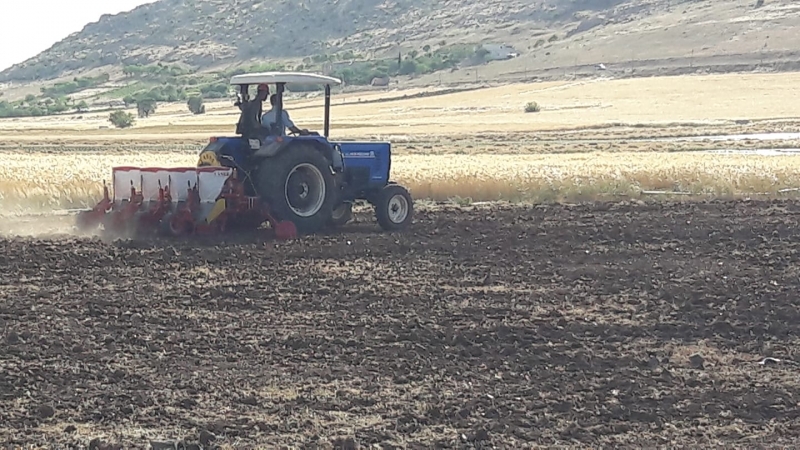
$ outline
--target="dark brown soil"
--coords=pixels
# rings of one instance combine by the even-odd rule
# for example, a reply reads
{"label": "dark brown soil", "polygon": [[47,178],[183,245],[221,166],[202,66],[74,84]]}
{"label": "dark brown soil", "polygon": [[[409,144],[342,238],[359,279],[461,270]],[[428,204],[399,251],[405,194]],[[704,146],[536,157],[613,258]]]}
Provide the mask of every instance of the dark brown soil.
{"label": "dark brown soil", "polygon": [[498,206],[421,212],[413,228],[405,234],[382,234],[369,215],[335,234],[285,243],[257,241],[251,237],[219,242],[136,243],[70,239],[0,239],[0,439],[2,444],[69,444],[108,448],[106,442],[134,449],[179,439],[221,447],[294,445],[307,448],[433,448],[529,448],[533,446],[697,446],[795,444],[800,435],[800,367],[764,358],[800,360],[800,204],[781,202],[717,202],[711,203],[518,208]]}

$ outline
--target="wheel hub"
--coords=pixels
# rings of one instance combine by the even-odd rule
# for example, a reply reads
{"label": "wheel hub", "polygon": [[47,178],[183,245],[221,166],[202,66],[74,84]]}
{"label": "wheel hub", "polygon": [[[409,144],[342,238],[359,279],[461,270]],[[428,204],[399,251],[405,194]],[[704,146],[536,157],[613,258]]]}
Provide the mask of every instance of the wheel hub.
{"label": "wheel hub", "polygon": [[408,215],[408,203],[405,197],[401,195],[395,195],[389,200],[388,209],[388,215],[390,220],[394,223],[400,223],[404,221]]}
{"label": "wheel hub", "polygon": [[290,172],[287,178],[285,186],[285,197],[288,205],[295,214],[301,217],[308,217],[312,216],[318,212],[324,203],[326,195],[326,187],[323,175],[315,166],[309,163],[302,163],[294,167]]}

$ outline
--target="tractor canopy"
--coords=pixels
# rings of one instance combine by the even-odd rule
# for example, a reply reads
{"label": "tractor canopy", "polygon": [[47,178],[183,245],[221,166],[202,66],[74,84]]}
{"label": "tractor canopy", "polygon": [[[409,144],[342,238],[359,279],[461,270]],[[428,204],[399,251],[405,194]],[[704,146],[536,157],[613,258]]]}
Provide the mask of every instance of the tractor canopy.
{"label": "tractor canopy", "polygon": [[341,84],[341,80],[336,78],[312,73],[290,72],[265,72],[257,73],[236,75],[231,78],[230,85],[242,86],[246,86],[264,84],[271,84],[275,85],[284,84],[300,84],[304,85],[313,84],[329,85],[334,84]]}
{"label": "tractor canopy", "polygon": [[[237,94],[238,100],[236,104],[242,108],[242,116],[240,123],[247,123],[257,116],[259,120],[261,111],[256,113],[248,109],[250,100],[249,91],[250,86],[275,85],[276,102],[275,109],[277,122],[274,131],[283,130],[284,125],[282,116],[283,106],[283,95],[286,84],[307,85],[323,85],[325,90],[324,121],[324,136],[328,138],[330,121],[330,93],[331,85],[340,85],[342,80],[332,77],[318,74],[297,72],[264,72],[258,73],[236,75],[231,78],[230,84],[239,88]],[[252,128],[258,129],[259,124],[253,124]],[[247,131],[241,130],[243,134],[248,134]]]}

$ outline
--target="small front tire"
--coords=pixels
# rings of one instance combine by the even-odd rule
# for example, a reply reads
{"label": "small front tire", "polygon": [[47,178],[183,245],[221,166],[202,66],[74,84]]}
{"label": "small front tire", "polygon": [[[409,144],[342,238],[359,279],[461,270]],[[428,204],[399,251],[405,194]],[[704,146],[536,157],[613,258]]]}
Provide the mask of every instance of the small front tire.
{"label": "small front tire", "polygon": [[406,188],[396,184],[389,184],[382,188],[378,193],[375,199],[375,211],[377,220],[379,224],[384,230],[391,231],[397,231],[405,228],[412,222],[414,210],[413,201],[410,194]]}

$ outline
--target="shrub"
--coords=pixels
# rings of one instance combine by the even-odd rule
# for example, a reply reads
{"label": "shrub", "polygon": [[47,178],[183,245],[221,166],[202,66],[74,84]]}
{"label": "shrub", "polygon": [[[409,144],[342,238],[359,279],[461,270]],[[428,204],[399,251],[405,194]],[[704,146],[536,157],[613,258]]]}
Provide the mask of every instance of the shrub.
{"label": "shrub", "polygon": [[190,112],[196,115],[205,113],[205,105],[203,104],[203,100],[202,96],[191,96],[187,102],[187,106]]}
{"label": "shrub", "polygon": [[108,120],[117,128],[127,128],[133,125],[134,119],[133,115],[123,111],[119,110],[111,113]]}
{"label": "shrub", "polygon": [[536,113],[540,112],[541,108],[536,102],[528,102],[525,106],[525,112],[528,113]]}

